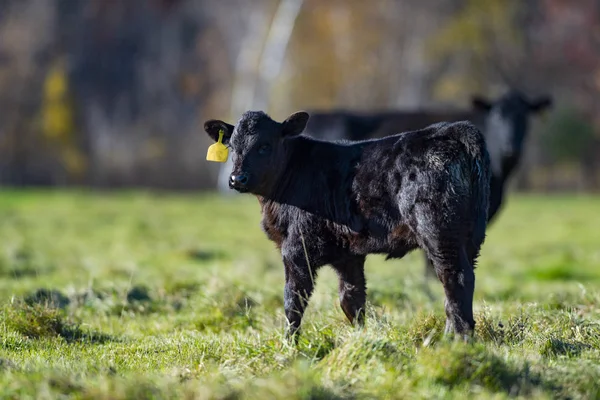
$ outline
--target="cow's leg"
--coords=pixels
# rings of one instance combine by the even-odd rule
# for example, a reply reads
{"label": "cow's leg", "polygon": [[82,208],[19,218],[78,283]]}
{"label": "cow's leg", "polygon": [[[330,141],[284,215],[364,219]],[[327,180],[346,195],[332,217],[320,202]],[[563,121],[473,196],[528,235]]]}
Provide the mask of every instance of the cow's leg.
{"label": "cow's leg", "polygon": [[453,251],[439,253],[434,251],[432,255],[432,260],[438,276],[443,285],[446,297],[445,302],[445,308],[447,319],[445,333],[447,334],[454,333],[462,335],[466,339],[467,335],[472,334],[475,324],[473,316],[473,299],[475,280],[474,269],[463,246]]}
{"label": "cow's leg", "polygon": [[316,270],[312,270],[311,266],[302,254],[287,256],[283,257],[285,272],[284,304],[285,314],[289,325],[286,334],[288,338],[297,337],[300,327],[303,315],[314,288],[314,281],[316,278]]}
{"label": "cow's leg", "polygon": [[505,189],[504,187],[505,183],[503,179],[499,177],[492,176],[490,184],[489,204],[488,215],[488,224],[493,221],[500,210],[502,206],[504,197],[504,193]]}
{"label": "cow's leg", "polygon": [[339,278],[339,297],[341,307],[346,316],[351,323],[355,321],[360,325],[364,325],[365,313],[366,291],[366,282],[364,272],[364,268],[365,256],[352,256],[336,262],[332,263],[333,268],[337,271]]}

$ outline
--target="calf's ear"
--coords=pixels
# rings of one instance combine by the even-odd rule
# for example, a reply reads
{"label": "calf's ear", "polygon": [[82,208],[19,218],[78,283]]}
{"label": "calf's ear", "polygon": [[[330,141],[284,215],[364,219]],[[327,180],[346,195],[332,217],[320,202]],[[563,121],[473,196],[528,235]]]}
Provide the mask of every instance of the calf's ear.
{"label": "calf's ear", "polygon": [[283,125],[282,132],[282,136],[287,137],[295,136],[300,134],[305,128],[309,118],[309,114],[303,111],[299,111],[289,116],[282,124]]}
{"label": "calf's ear", "polygon": [[552,97],[548,96],[542,96],[530,102],[529,103],[529,107],[531,111],[531,112],[536,113],[540,112],[548,108],[552,107],[553,103]]}
{"label": "calf's ear", "polygon": [[204,128],[208,135],[216,142],[218,141],[219,137],[220,131],[223,131],[223,144],[228,144],[234,129],[234,126],[224,122],[220,120],[209,120],[204,123]]}
{"label": "calf's ear", "polygon": [[492,104],[486,99],[482,97],[478,96],[473,96],[471,100],[472,106],[475,110],[486,111],[486,112],[490,110],[492,108]]}

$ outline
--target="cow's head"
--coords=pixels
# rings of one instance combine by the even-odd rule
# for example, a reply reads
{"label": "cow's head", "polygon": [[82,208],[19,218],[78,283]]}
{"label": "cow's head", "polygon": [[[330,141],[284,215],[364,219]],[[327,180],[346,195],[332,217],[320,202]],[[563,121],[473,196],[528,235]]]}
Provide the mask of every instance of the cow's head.
{"label": "cow's head", "polygon": [[285,144],[287,139],[301,134],[305,127],[309,118],[308,113],[300,111],[293,114],[281,123],[274,121],[265,112],[247,111],[234,127],[220,120],[209,120],[204,125],[206,132],[214,141],[218,141],[220,129],[224,131],[223,143],[232,149],[233,170],[230,176],[229,187],[240,192],[248,192],[261,195],[270,194],[285,165],[288,155],[288,148]]}
{"label": "cow's head", "polygon": [[506,175],[516,166],[521,156],[528,129],[530,116],[537,114],[552,105],[552,98],[548,96],[542,96],[533,100],[528,100],[520,91],[512,90],[493,102],[476,96],[472,100],[473,107],[479,111],[483,111],[486,115],[486,120],[484,132],[488,145],[494,173],[498,175]]}

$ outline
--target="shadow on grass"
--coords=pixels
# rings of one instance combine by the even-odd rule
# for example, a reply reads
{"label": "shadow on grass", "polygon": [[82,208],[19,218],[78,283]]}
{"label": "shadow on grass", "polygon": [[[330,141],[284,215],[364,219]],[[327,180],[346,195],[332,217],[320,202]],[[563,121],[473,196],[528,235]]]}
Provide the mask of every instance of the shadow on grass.
{"label": "shadow on grass", "polygon": [[194,322],[196,329],[200,331],[208,331],[217,332],[226,329],[244,330],[248,328],[260,328],[256,307],[257,309],[258,303],[249,294],[235,286],[230,286],[222,290],[212,301],[201,308],[199,316]]}
{"label": "shadow on grass", "polygon": [[584,351],[592,348],[592,346],[581,342],[570,342],[566,341],[556,338],[550,338],[540,347],[540,355],[547,357],[560,356],[577,357]]}
{"label": "shadow on grass", "polygon": [[186,253],[189,258],[195,261],[200,262],[207,262],[213,260],[226,258],[227,254],[224,251],[212,249],[189,249]]}
{"label": "shadow on grass", "polygon": [[57,290],[48,289],[44,288],[40,288],[33,293],[25,297],[24,301],[27,305],[32,306],[37,305],[41,305],[45,306],[49,308],[66,308],[70,303],[70,299]]}
{"label": "shadow on grass", "polygon": [[156,290],[152,290],[143,285],[135,285],[126,292],[125,299],[119,299],[111,308],[111,314],[119,316],[124,314],[137,315],[147,315],[161,313],[179,312],[187,303],[188,298],[192,295],[192,290],[176,289],[171,289],[169,295],[159,295]]}
{"label": "shadow on grass", "polygon": [[547,380],[537,372],[532,371],[528,363],[516,363],[499,356],[482,343],[468,344],[444,341],[433,347],[425,348],[420,351],[417,360],[417,373],[421,379],[430,380],[451,388],[469,386],[473,385],[482,387],[492,392],[505,393],[511,396],[525,396],[539,390],[551,393],[562,390],[559,383]]}
{"label": "shadow on grass", "polygon": [[10,279],[18,279],[42,275],[52,271],[54,268],[49,265],[41,264],[36,258],[34,252],[30,249],[26,247],[20,249],[14,254],[9,256],[5,254],[0,255],[0,277]]}
{"label": "shadow on grass", "polygon": [[75,342],[82,342],[94,344],[102,344],[111,341],[118,341],[110,335],[97,332],[84,330],[77,324],[67,320],[63,311],[57,308],[39,304],[27,304],[27,302],[17,302],[4,309],[6,324],[8,328],[22,335],[32,339],[59,337],[70,343]]}
{"label": "shadow on grass", "polygon": [[[582,393],[594,389],[583,379],[579,383],[570,378],[560,379],[550,376],[548,372],[554,369],[540,369],[533,367],[526,361],[520,361],[503,356],[506,352],[506,346],[521,347],[531,333],[532,324],[528,315],[523,313],[517,314],[503,322],[493,318],[485,312],[477,315],[475,341],[467,344],[454,341],[442,334],[443,318],[433,315],[417,318],[415,323],[409,328],[409,336],[412,342],[419,347],[416,363],[416,371],[419,380],[438,383],[452,389],[473,386],[482,387],[491,392],[505,393],[511,396],[525,396],[541,391],[559,398],[571,398],[567,394],[573,390]],[[541,346],[538,351],[544,358],[565,357],[576,359],[585,351],[594,347],[579,341],[568,341],[550,336]],[[592,370],[589,380],[594,382]]]}

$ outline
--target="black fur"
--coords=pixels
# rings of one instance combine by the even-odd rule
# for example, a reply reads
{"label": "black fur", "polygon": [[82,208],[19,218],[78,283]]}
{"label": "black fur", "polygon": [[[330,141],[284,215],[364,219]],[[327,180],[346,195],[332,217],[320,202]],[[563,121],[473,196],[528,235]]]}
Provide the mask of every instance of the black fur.
{"label": "black fur", "polygon": [[[521,158],[528,130],[530,116],[551,106],[553,100],[546,95],[530,102],[520,91],[512,90],[492,103],[481,97],[475,96],[472,100],[472,111],[432,111],[428,110],[383,112],[379,113],[355,113],[342,111],[320,112],[312,112],[305,133],[316,138],[331,140],[345,139],[358,140],[383,137],[401,132],[420,129],[426,126],[442,121],[450,122],[468,120],[483,132],[492,164],[490,193],[489,222],[493,220],[502,206],[508,181],[518,166]],[[426,260],[425,274],[433,277],[435,273],[430,262]]]}
{"label": "black fur", "polygon": [[[352,142],[328,142],[301,135],[307,117],[307,113],[296,113],[280,124],[262,112],[247,112],[227,135],[231,145],[234,166],[230,186],[236,190],[256,194],[262,207],[262,225],[266,234],[280,249],[285,271],[284,308],[290,325],[289,334],[297,333],[319,269],[329,264],[338,272],[340,304],[349,321],[363,322],[366,293],[364,266],[366,255],[376,253],[386,254],[388,258],[399,258],[420,246],[432,261],[446,292],[446,332],[468,334],[474,327],[472,308],[475,263],[485,236],[489,198],[490,164],[482,133],[469,122],[441,123],[419,130],[378,139]],[[211,126],[225,126],[214,122],[206,124],[209,135],[214,138]]]}

